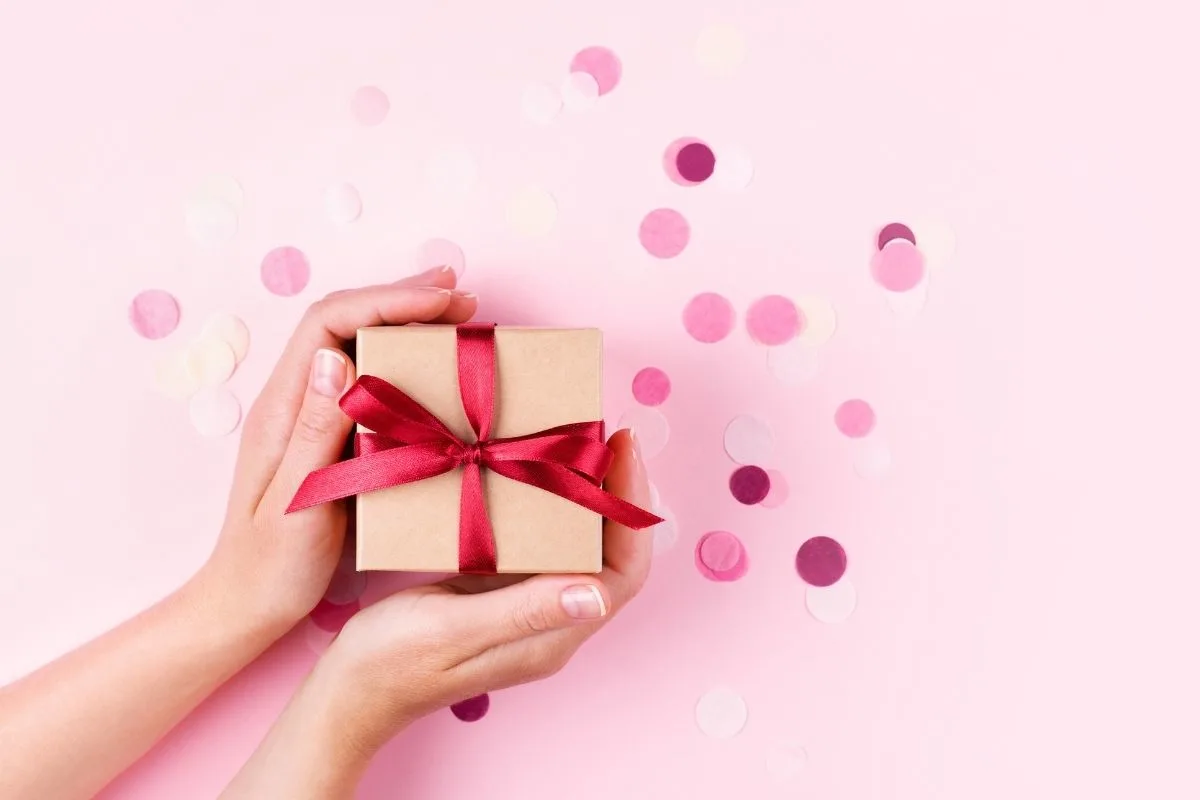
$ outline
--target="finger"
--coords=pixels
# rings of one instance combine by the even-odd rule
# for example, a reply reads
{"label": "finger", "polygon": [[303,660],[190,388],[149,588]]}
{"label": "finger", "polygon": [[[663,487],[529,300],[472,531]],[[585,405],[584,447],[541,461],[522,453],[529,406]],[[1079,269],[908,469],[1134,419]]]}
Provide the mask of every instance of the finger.
{"label": "finger", "polygon": [[[651,564],[653,539],[651,530],[636,531],[611,520],[605,520],[603,532],[604,568],[600,576],[613,592],[616,608],[620,607],[638,592],[647,579]],[[637,442],[630,430],[621,430],[610,436],[609,445],[615,454],[614,462],[606,478],[604,486],[607,491],[639,507],[648,508],[650,501],[649,483],[644,460]]]}

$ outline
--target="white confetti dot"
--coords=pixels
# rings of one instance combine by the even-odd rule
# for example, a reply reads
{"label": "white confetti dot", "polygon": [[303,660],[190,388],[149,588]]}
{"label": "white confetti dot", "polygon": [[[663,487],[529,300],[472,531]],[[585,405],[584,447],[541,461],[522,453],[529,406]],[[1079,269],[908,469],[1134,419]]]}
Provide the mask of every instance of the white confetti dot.
{"label": "white confetti dot", "polygon": [[589,110],[595,106],[600,95],[598,83],[592,75],[584,72],[572,72],[565,78],[561,92],[563,105],[569,112],[580,112]]}
{"label": "white confetti dot", "polygon": [[527,238],[535,238],[546,236],[554,227],[557,216],[557,204],[553,197],[547,192],[537,187],[527,187],[516,192],[509,200],[507,207],[507,220],[510,228],[515,234]]}
{"label": "white confetti dot", "polygon": [[172,400],[184,400],[192,396],[200,387],[199,378],[192,372],[188,349],[178,349],[170,352],[156,365],[154,376],[154,388],[160,394]]}
{"label": "white confetti dot", "polygon": [[710,690],[699,699],[695,711],[697,725],[703,733],[714,738],[729,739],[740,733],[746,724],[748,713],[745,702],[739,694],[728,688],[719,687]]}
{"label": "white confetti dot", "polygon": [[665,520],[655,526],[653,532],[653,552],[656,556],[669,550],[676,544],[678,538],[678,528],[673,513],[670,509],[663,507],[656,507],[653,512]]}
{"label": "white confetti dot", "polygon": [[223,387],[215,387],[201,391],[192,398],[189,404],[189,415],[193,426],[203,437],[220,437],[233,432],[237,427],[241,419],[241,407],[235,396]]}
{"label": "white confetti dot", "polygon": [[362,211],[362,203],[358,190],[350,184],[345,183],[332,186],[326,191],[325,200],[326,212],[334,223],[340,225],[347,225],[358,219]]}
{"label": "white confetti dot", "polygon": [[664,415],[655,408],[643,406],[634,406],[627,410],[618,421],[618,428],[629,428],[634,432],[644,457],[649,458],[659,454],[665,447],[669,439],[669,425]]}
{"label": "white confetti dot", "polygon": [[740,191],[746,189],[754,177],[754,165],[748,153],[741,147],[734,145],[727,145],[716,149],[716,161],[712,178],[715,184],[726,190],[733,191]]}
{"label": "white confetti dot", "polygon": [[205,178],[196,188],[192,194],[192,198],[217,200],[226,203],[236,212],[240,214],[244,204],[244,191],[239,182],[233,176],[217,174]]}
{"label": "white confetti dot", "polygon": [[240,363],[245,357],[248,351],[250,342],[250,333],[245,323],[239,317],[226,313],[219,313],[209,318],[203,327],[201,333],[201,338],[210,339],[217,339],[226,343],[230,347],[234,354],[236,362]]}
{"label": "white confetti dot", "polygon": [[771,348],[767,352],[768,369],[777,380],[786,385],[795,386],[814,380],[819,371],[819,351],[817,347],[801,339],[795,339],[783,345]]}
{"label": "white confetti dot", "polygon": [[869,479],[881,478],[890,470],[892,463],[892,454],[886,443],[874,437],[869,437],[854,442],[853,462],[855,470],[859,476]]}
{"label": "white confetti dot", "polygon": [[937,270],[949,264],[953,259],[956,249],[956,237],[953,230],[945,219],[939,216],[927,215],[917,219],[910,224],[918,247],[925,259],[926,268]]}
{"label": "white confetti dot", "polygon": [[188,357],[190,368],[202,387],[210,387],[222,384],[231,377],[236,367],[237,361],[235,354],[230,345],[221,339],[213,337],[203,337],[190,344],[188,351]]}
{"label": "white confetti dot", "polygon": [[777,784],[784,784],[792,781],[803,771],[807,764],[808,760],[807,752],[801,743],[795,740],[784,740],[772,745],[765,756],[765,768],[769,777]]}
{"label": "white confetti dot", "polygon": [[746,53],[746,42],[743,33],[733,26],[718,23],[706,26],[700,33],[696,41],[694,51],[695,57],[702,70],[711,75],[719,77],[728,77],[735,73],[744,61]]}
{"label": "white confetti dot", "polygon": [[826,587],[807,586],[805,597],[806,605],[812,617],[823,623],[841,623],[848,619],[856,608],[857,598],[855,587],[849,579],[844,576],[835,583]]}
{"label": "white confetti dot", "polygon": [[805,323],[804,328],[799,335],[799,340],[811,345],[820,345],[825,343],[834,335],[837,325],[836,313],[830,301],[822,296],[808,295],[797,298],[796,303],[804,315]]}
{"label": "white confetti dot", "polygon": [[734,418],[727,426],[724,435],[724,448],[731,459],[736,463],[746,465],[763,465],[768,459],[773,447],[773,434],[766,423],[752,416],[743,415]]}
{"label": "white confetti dot", "polygon": [[477,170],[474,158],[467,151],[450,149],[437,153],[431,157],[426,167],[426,176],[431,188],[444,195],[459,196],[469,193],[474,187],[477,179]]}
{"label": "white confetti dot", "polygon": [[563,106],[563,98],[560,92],[554,87],[541,83],[537,83],[527,86],[522,95],[522,112],[526,119],[537,124],[549,124],[559,113]]}
{"label": "white confetti dot", "polygon": [[188,233],[195,242],[206,247],[215,247],[225,244],[233,238],[238,228],[238,216],[236,210],[225,201],[209,197],[196,197],[189,202],[185,212],[185,220]]}
{"label": "white confetti dot", "polygon": [[902,322],[911,322],[919,317],[926,304],[928,292],[929,279],[927,275],[920,283],[909,291],[901,292],[883,292],[886,301],[898,320]]}

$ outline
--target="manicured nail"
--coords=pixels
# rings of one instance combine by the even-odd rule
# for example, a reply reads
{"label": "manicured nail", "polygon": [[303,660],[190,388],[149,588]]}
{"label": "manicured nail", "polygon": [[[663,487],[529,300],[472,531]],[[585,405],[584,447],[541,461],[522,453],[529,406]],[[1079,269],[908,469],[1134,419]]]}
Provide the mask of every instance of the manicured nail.
{"label": "manicured nail", "polygon": [[581,620],[602,618],[608,613],[601,591],[594,585],[574,585],[563,590],[560,597],[563,608],[570,617]]}
{"label": "manicured nail", "polygon": [[471,292],[460,290],[454,290],[453,294],[459,297],[467,299],[476,299],[478,294]]}
{"label": "manicured nail", "polygon": [[345,388],[347,377],[347,366],[344,355],[334,350],[321,348],[317,351],[314,357],[310,379],[311,386],[317,393],[327,397],[335,398],[340,396]]}
{"label": "manicured nail", "polygon": [[431,286],[419,286],[414,288],[422,291],[438,293],[439,294],[448,296],[453,294],[452,290]]}

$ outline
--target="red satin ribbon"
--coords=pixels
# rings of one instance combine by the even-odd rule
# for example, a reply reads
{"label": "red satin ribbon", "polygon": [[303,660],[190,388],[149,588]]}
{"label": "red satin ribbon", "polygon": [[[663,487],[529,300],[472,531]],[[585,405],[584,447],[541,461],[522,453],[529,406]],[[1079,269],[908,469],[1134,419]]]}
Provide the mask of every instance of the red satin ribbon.
{"label": "red satin ribbon", "polygon": [[399,389],[374,376],[361,376],[340,400],[341,408],[351,419],[375,432],[357,435],[355,457],[308,474],[288,508],[289,513],[354,495],[429,478],[462,467],[463,477],[460,506],[459,569],[462,573],[495,574],[497,565],[495,539],[487,513],[481,471],[485,467],[505,477],[544,489],[635,530],[658,524],[662,519],[604,491],[600,485],[615,456],[604,442],[602,421],[569,424],[522,436],[499,439],[489,438],[495,407],[495,347],[494,324],[465,324],[457,327],[458,376],[463,407],[476,439],[472,444],[460,439],[428,410]]}

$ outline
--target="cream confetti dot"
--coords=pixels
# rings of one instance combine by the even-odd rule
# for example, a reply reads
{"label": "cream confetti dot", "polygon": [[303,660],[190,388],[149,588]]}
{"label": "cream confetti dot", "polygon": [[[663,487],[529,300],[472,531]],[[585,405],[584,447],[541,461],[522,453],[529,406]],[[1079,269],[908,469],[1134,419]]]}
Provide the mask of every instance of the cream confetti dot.
{"label": "cream confetti dot", "polygon": [[442,195],[457,196],[467,194],[474,188],[477,178],[477,170],[475,161],[472,155],[464,150],[448,149],[435,154],[430,159],[426,166],[426,177],[431,188]]}
{"label": "cream confetti dot", "polygon": [[629,428],[635,433],[643,455],[648,458],[659,454],[667,444],[670,432],[666,417],[654,407],[634,406],[627,410],[618,420],[618,428]]}
{"label": "cream confetti dot", "polygon": [[557,217],[557,205],[553,197],[547,192],[537,187],[526,187],[513,194],[508,201],[507,210],[507,221],[511,230],[519,236],[527,238],[537,238],[548,235],[553,228]]}
{"label": "cream confetti dot", "polygon": [[201,331],[201,339],[215,339],[225,342],[234,353],[235,360],[238,364],[245,358],[249,348],[250,340],[250,332],[245,323],[237,316],[226,313],[220,313],[214,315],[207,320]]}
{"label": "cream confetti dot", "polygon": [[765,758],[765,769],[769,777],[777,784],[784,784],[792,781],[803,771],[807,764],[808,758],[806,750],[798,740],[785,740],[776,743],[769,748]]}
{"label": "cream confetti dot", "polygon": [[796,386],[812,381],[818,374],[820,361],[818,348],[798,337],[787,344],[769,349],[767,353],[768,368],[774,377],[783,385]]}
{"label": "cream confetti dot", "polygon": [[914,234],[918,248],[924,256],[926,266],[930,269],[939,269],[951,263],[956,251],[956,234],[944,218],[934,215],[926,215],[913,221],[910,227]]}
{"label": "cream confetti dot", "polygon": [[189,402],[189,414],[193,427],[204,437],[220,437],[233,432],[241,421],[241,409],[240,404],[234,395],[223,387],[213,387],[199,391]]}
{"label": "cream confetti dot", "polygon": [[773,434],[768,425],[760,419],[747,415],[741,415],[733,419],[726,428],[724,435],[724,447],[728,455],[736,464],[761,465],[768,461],[773,447]]}
{"label": "cream confetti dot", "polygon": [[654,527],[653,536],[653,552],[656,556],[673,548],[678,539],[678,530],[676,521],[670,509],[663,507],[657,507],[653,512],[664,519]]}
{"label": "cream confetti dot", "polygon": [[184,400],[192,396],[200,387],[200,381],[192,370],[188,349],[175,349],[157,363],[154,374],[154,389],[161,395],[173,400]]}
{"label": "cream confetti dot", "polygon": [[822,623],[841,623],[848,619],[856,608],[857,596],[854,584],[844,576],[835,583],[827,587],[808,586],[805,593],[806,606],[813,617]]}
{"label": "cream confetti dot", "polygon": [[236,210],[224,200],[211,197],[197,197],[190,200],[185,211],[185,222],[188,233],[195,242],[206,247],[217,247],[230,241],[238,230],[238,216]]}
{"label": "cream confetti dot", "polygon": [[836,313],[831,303],[824,297],[812,295],[799,297],[796,302],[802,313],[806,324],[798,335],[799,340],[811,345],[821,345],[828,341],[836,331],[837,323]]}
{"label": "cream confetti dot", "polygon": [[589,110],[595,106],[600,95],[598,83],[592,75],[584,72],[570,72],[564,81],[561,92],[563,105],[569,112],[581,112]]}
{"label": "cream confetti dot", "polygon": [[237,213],[241,213],[244,203],[244,191],[240,183],[233,176],[216,174],[205,178],[196,188],[192,194],[193,198],[198,199],[218,200],[227,204]]}
{"label": "cream confetti dot", "polygon": [[705,693],[698,701],[695,711],[697,725],[703,733],[711,737],[725,739],[732,738],[741,732],[746,724],[748,713],[745,702],[741,695],[729,688],[717,687]]}
{"label": "cream confetti dot", "polygon": [[559,113],[563,106],[563,98],[558,89],[543,83],[534,83],[526,87],[522,95],[522,113],[527,120],[542,125],[549,124]]}
{"label": "cream confetti dot", "polygon": [[350,184],[344,183],[330,187],[326,192],[325,197],[326,212],[334,223],[340,225],[346,225],[358,219],[362,211],[362,203],[358,190]]}
{"label": "cream confetti dot", "polygon": [[754,167],[753,162],[748,153],[741,147],[734,145],[730,145],[717,148],[717,155],[714,173],[712,179],[715,184],[728,191],[740,191],[746,189],[754,177]]}
{"label": "cream confetti dot", "polygon": [[221,339],[213,337],[203,337],[190,344],[188,351],[188,358],[190,369],[202,387],[211,387],[220,385],[231,377],[237,365],[237,358],[231,346]]}
{"label": "cream confetti dot", "polygon": [[695,57],[702,70],[711,75],[719,77],[727,77],[735,73],[744,61],[746,53],[746,44],[744,35],[740,30],[730,25],[718,23],[706,26],[700,33],[696,41],[694,51]]}
{"label": "cream confetti dot", "polygon": [[860,476],[867,479],[874,479],[882,477],[890,471],[892,464],[892,455],[890,449],[886,443],[872,436],[854,443],[853,462],[856,473]]}

